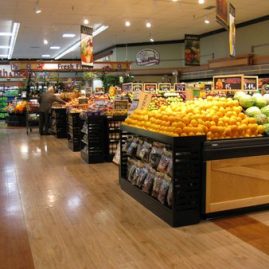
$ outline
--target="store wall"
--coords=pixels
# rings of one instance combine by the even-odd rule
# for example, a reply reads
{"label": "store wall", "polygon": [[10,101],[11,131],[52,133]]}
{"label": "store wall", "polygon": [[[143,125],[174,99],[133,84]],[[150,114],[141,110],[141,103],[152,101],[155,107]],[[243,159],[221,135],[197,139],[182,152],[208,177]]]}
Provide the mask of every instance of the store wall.
{"label": "store wall", "polygon": [[[171,68],[184,66],[184,46],[183,42],[178,44],[158,45],[141,46],[122,48],[114,48],[113,59],[120,61],[126,61],[126,60],[134,62],[132,65],[132,69],[151,68]],[[251,52],[251,46],[269,43],[269,20],[237,29],[237,44],[236,49],[238,55],[246,54]],[[205,64],[211,59],[214,53],[215,59],[229,57],[228,44],[228,32],[226,31],[221,33],[206,37],[201,39],[201,64]],[[161,64],[150,67],[141,67],[136,65],[135,61],[137,52],[145,48],[149,48],[157,50],[160,55]],[[269,55],[269,46],[257,48],[254,53],[260,55]]]}

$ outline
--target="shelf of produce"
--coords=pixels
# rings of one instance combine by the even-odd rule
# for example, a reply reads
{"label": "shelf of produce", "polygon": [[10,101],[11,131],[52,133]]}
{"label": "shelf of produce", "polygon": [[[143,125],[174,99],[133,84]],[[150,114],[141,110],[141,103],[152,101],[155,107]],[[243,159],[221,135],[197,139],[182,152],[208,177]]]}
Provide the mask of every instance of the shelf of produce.
{"label": "shelf of produce", "polygon": [[269,137],[259,137],[257,138],[249,138],[222,140],[206,142],[204,146],[204,151],[203,156],[206,169],[206,180],[203,186],[203,208],[202,212],[205,217],[214,217],[245,212],[255,211],[260,208],[269,208]]}
{"label": "shelf of produce", "polygon": [[[205,136],[185,137],[172,137],[124,125],[120,128],[122,129],[120,142],[121,146],[120,177],[119,181],[121,188],[155,214],[172,226],[176,227],[194,224],[200,222],[201,212],[201,200],[203,173],[204,169],[202,160],[203,144],[205,140]],[[134,157],[128,155],[125,149],[128,137],[133,137],[141,139],[144,141],[150,141],[151,144],[158,142],[164,144],[171,152],[172,171],[171,175],[172,193],[172,203],[170,208],[165,201],[163,204],[149,194],[143,192],[143,190],[131,183],[128,179],[128,163],[133,161]],[[143,165],[147,166],[146,161]]]}

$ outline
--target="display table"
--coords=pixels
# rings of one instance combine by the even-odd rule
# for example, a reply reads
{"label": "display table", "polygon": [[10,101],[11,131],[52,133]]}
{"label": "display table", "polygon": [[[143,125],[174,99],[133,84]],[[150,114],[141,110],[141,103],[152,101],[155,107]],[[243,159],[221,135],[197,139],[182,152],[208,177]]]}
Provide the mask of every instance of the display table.
{"label": "display table", "polygon": [[[206,141],[205,137],[201,136],[189,137],[171,137],[140,129],[122,125],[121,140],[120,185],[122,189],[154,213],[172,226],[180,226],[198,223],[201,219],[253,211],[260,209],[269,209],[269,137],[234,139],[214,141]],[[160,142],[171,148],[173,159],[173,171],[172,175],[173,191],[173,202],[171,207],[162,204],[148,194],[143,192],[136,184],[127,179],[129,175],[128,163],[137,157],[130,157],[126,148],[127,139],[131,136],[138,139],[145,139],[150,142]],[[139,167],[141,160],[138,160]]]}

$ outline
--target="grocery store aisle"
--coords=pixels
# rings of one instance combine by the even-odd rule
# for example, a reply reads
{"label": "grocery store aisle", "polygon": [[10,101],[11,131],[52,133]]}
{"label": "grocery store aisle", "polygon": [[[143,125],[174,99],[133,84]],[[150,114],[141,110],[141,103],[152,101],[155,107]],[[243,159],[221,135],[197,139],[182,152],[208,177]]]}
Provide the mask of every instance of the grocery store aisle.
{"label": "grocery store aisle", "polygon": [[[214,222],[203,222],[198,225],[173,229],[119,189],[118,181],[118,168],[113,164],[88,165],[80,159],[79,153],[73,153],[68,149],[66,140],[59,140],[51,136],[40,137],[35,133],[27,137],[24,129],[0,129],[0,200],[0,251],[1,255],[0,268],[7,269],[108,269],[153,268],[157,269],[176,268],[233,268],[265,269],[269,267],[269,252],[267,252],[269,213],[265,212],[249,216],[243,216],[238,219]],[[258,238],[262,244],[261,232],[267,243],[262,246],[253,243]],[[248,219],[256,220],[250,223]]]}

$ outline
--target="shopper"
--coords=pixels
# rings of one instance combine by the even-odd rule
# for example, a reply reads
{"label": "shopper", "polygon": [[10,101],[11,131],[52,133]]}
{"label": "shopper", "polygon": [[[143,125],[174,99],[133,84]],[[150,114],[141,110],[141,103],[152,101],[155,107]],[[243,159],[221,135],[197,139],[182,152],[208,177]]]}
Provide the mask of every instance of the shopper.
{"label": "shopper", "polygon": [[65,104],[65,101],[64,101],[56,96],[55,96],[54,92],[54,88],[52,86],[48,88],[47,92],[44,93],[40,95],[39,101],[40,105],[39,114],[39,131],[40,135],[47,135],[49,134],[48,129],[49,131],[50,117],[52,105],[54,102],[58,102],[64,104]]}

